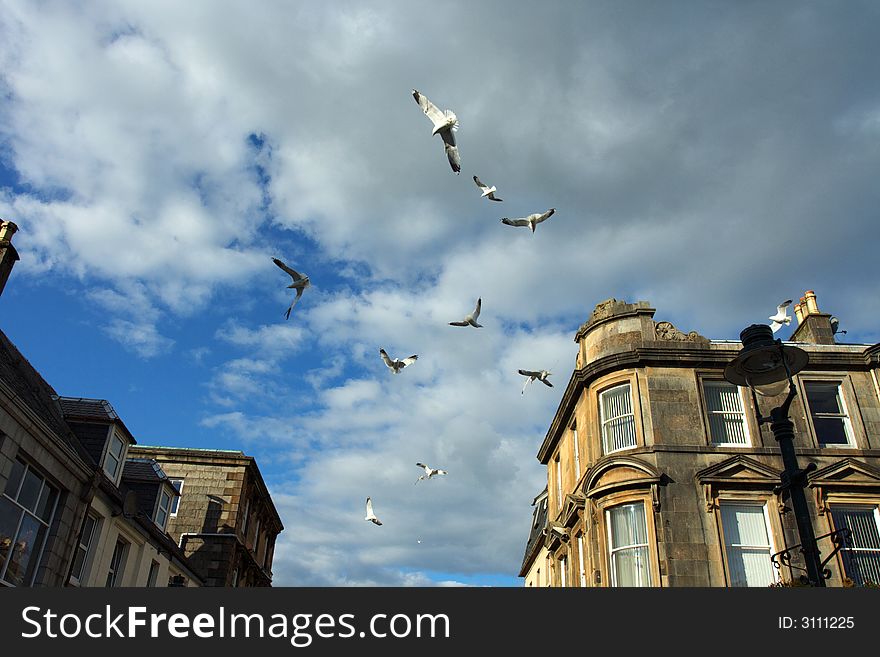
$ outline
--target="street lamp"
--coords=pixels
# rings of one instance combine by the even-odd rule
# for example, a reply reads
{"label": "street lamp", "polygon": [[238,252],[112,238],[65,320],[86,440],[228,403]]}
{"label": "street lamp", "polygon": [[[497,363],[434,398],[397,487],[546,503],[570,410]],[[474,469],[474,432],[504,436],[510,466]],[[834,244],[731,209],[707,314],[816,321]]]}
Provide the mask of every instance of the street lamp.
{"label": "street lamp", "polygon": [[[724,377],[729,383],[751,388],[759,425],[769,422],[774,437],[779,444],[785,468],[781,475],[781,484],[774,492],[787,491],[791,500],[806,568],[806,576],[812,586],[824,587],[827,572],[821,561],[804,491],[808,473],[816,469],[815,463],[811,463],[803,470],[799,468],[793,444],[794,426],[788,415],[791,403],[797,393],[792,377],[805,368],[809,361],[808,353],[796,347],[783,345],[781,339],[774,339],[771,327],[763,324],[755,324],[744,329],[740,335],[743,347],[739,355],[725,367]],[[787,385],[788,393],[783,403],[770,411],[769,417],[761,417],[756,394],[775,396],[783,393]]]}

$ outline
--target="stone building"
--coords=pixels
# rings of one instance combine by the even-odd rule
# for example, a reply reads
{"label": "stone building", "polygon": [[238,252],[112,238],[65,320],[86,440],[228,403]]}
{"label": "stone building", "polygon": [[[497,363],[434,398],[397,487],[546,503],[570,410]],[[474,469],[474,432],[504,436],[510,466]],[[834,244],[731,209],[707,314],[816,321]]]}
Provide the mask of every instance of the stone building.
{"label": "stone building", "polygon": [[533,517],[524,557],[519,576],[525,578],[525,587],[536,587],[549,586],[550,582],[547,576],[550,554],[545,545],[545,538],[548,526],[548,491],[546,487],[533,501]]}
{"label": "stone building", "polygon": [[132,456],[156,459],[180,494],[170,513],[168,531],[194,565],[205,573],[207,586],[271,586],[275,541],[283,526],[254,458],[237,451],[143,446],[137,445],[130,450]]}
{"label": "stone building", "polygon": [[[798,577],[799,571],[773,568],[771,556],[800,543],[788,495],[776,492],[784,467],[778,446],[767,424],[757,422],[785,397],[758,398],[724,380],[723,369],[742,349],[739,341],[709,339],[653,319],[655,311],[647,302],[627,303],[611,299],[599,304],[575,336],[579,349],[574,370],[536,458],[547,467],[548,521],[541,545],[548,551],[553,586],[764,586]],[[812,463],[806,490],[818,546],[831,572],[829,586],[880,580],[880,344],[840,344],[830,315],[820,312],[814,294],[809,291],[795,309],[798,326],[787,342],[809,353],[809,365],[794,378],[797,392],[789,413],[795,427],[795,448],[801,469]],[[846,527],[853,532],[845,547],[836,554],[828,533]],[[803,565],[795,549],[794,566]]]}

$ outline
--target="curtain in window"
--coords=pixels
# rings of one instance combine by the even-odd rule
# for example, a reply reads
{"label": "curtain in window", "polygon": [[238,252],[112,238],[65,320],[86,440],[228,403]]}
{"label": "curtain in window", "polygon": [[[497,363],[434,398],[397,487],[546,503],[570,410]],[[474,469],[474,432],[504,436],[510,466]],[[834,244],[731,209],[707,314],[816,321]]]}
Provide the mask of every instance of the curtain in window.
{"label": "curtain in window", "polygon": [[602,393],[602,409],[604,446],[607,453],[637,445],[630,389],[629,383],[612,388]]}
{"label": "curtain in window", "polygon": [[649,561],[646,521],[643,503],[633,503],[612,508],[608,511],[612,575],[612,584],[619,587],[650,586]]}
{"label": "curtain in window", "polygon": [[745,431],[743,410],[739,391],[736,386],[719,382],[705,382],[704,387],[712,442],[723,444],[748,444],[748,439]]}
{"label": "curtain in window", "polygon": [[837,507],[832,509],[832,518],[836,529],[849,528],[851,535],[842,551],[845,574],[857,584],[861,586],[869,581],[875,584],[880,584],[880,532],[878,526],[877,513],[875,509],[848,509]]}
{"label": "curtain in window", "polygon": [[774,570],[770,560],[771,550],[763,505],[736,504],[722,503],[720,509],[728,563],[728,568],[731,586],[768,586],[775,582]]}

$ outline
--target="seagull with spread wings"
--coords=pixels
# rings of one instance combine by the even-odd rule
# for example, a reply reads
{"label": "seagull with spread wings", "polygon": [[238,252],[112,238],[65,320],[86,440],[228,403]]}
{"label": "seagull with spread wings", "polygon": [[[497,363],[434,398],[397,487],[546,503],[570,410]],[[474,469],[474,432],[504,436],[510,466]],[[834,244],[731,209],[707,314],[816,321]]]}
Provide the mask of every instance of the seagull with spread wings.
{"label": "seagull with spread wings", "polygon": [[364,520],[372,522],[378,526],[382,526],[382,522],[378,519],[374,513],[372,504],[371,497],[366,497],[366,515]]}
{"label": "seagull with spread wings", "polygon": [[543,213],[537,213],[531,214],[524,218],[510,219],[506,217],[502,218],[501,222],[506,225],[518,227],[529,227],[534,234],[536,225],[546,220],[555,213],[555,208],[552,208]]}
{"label": "seagull with spread wings", "polygon": [[387,353],[382,347],[379,351],[381,357],[389,369],[391,369],[394,374],[398,374],[405,367],[413,363],[418,359],[418,355],[413,355],[404,359],[391,359]]}
{"label": "seagull with spread wings", "polygon": [[549,387],[554,387],[546,378],[551,375],[551,372],[546,370],[534,371],[519,369],[517,373],[529,377],[522,389],[521,394],[524,394],[525,388],[533,381],[537,379]]}
{"label": "seagull with spread wings", "polygon": [[290,275],[292,279],[292,284],[286,287],[290,289],[296,289],[296,295],[286,312],[285,317],[288,319],[293,308],[303,294],[304,289],[310,286],[310,281],[307,275],[301,274],[288,266],[283,262],[277,258],[272,258],[273,262],[280,268]]}
{"label": "seagull with spread wings", "polygon": [[413,97],[424,113],[433,123],[432,135],[440,134],[443,141],[446,154],[452,170],[457,174],[461,171],[460,157],[454,134],[458,128],[459,122],[454,112],[448,110],[442,111],[427,98],[418,91],[413,88]]}
{"label": "seagull with spread wings", "polygon": [[449,325],[456,326],[471,326],[477,328],[482,328],[482,325],[478,324],[477,321],[481,311],[481,298],[478,298],[474,311],[465,316],[462,321],[449,322]]}
{"label": "seagull with spread wings", "polygon": [[781,329],[783,325],[790,325],[792,318],[787,313],[787,308],[792,302],[791,298],[777,306],[777,314],[768,318],[771,320],[771,328],[773,333],[774,333]]}
{"label": "seagull with spread wings", "polygon": [[416,481],[415,484],[422,480],[429,480],[435,476],[449,474],[445,470],[433,468],[425,464],[421,463],[416,463],[416,465],[424,470],[425,474],[421,475]]}
{"label": "seagull with spread wings", "polygon": [[474,174],[473,179],[476,184],[482,192],[481,197],[485,197],[493,201],[501,202],[503,199],[496,197],[494,192],[498,191],[494,185],[490,187],[481,182],[479,178]]}

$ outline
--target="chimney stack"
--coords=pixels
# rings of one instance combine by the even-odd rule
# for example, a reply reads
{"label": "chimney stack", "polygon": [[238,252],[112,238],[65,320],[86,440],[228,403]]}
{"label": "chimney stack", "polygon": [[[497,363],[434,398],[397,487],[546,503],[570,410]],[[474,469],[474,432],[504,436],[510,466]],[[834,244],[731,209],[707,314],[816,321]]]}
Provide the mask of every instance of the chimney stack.
{"label": "chimney stack", "polygon": [[794,311],[799,323],[797,328],[790,338],[791,341],[821,344],[836,344],[830,320],[832,315],[820,312],[814,290],[808,290],[795,307]]}
{"label": "chimney stack", "polygon": [[18,229],[17,225],[10,221],[0,220],[0,293],[1,295],[15,262],[20,259],[15,247],[11,243],[12,236]]}

